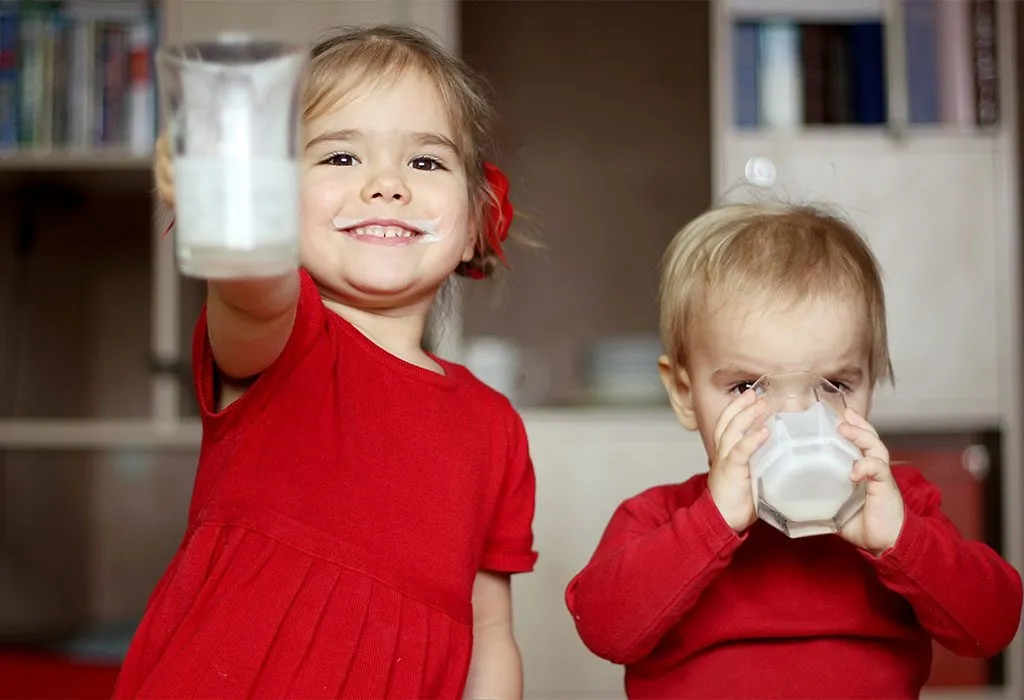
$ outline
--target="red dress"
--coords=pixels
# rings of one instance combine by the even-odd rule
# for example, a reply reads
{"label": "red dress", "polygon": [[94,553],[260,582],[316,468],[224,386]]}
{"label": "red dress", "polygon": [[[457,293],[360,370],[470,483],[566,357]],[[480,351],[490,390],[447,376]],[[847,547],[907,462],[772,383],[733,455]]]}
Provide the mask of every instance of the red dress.
{"label": "red dress", "polygon": [[114,696],[124,698],[211,698],[460,697],[465,684],[472,646],[471,588],[478,570],[515,573],[532,570],[537,555],[531,550],[535,479],[521,420],[508,402],[461,367],[441,361],[445,375],[411,365],[380,349],[342,318],[326,310],[311,279],[303,271],[296,323],[284,351],[239,400],[217,413],[214,402],[214,367],[203,313],[194,336],[194,368],[204,429],[199,464],[184,542],[155,591],[126,658]]}

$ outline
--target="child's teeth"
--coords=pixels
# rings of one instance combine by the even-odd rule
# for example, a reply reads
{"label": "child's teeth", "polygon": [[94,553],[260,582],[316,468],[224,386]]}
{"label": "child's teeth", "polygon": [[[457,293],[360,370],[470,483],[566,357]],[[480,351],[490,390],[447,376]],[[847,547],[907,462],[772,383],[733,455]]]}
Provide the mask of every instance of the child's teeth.
{"label": "child's teeth", "polygon": [[413,233],[401,227],[395,226],[386,226],[372,225],[356,228],[353,232],[357,235],[373,236],[382,238],[397,237],[411,237]]}

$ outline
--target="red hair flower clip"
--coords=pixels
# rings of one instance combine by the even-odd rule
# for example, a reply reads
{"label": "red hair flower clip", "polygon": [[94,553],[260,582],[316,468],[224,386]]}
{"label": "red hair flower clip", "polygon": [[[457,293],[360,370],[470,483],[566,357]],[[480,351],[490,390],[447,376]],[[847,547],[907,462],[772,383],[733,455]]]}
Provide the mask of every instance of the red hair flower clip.
{"label": "red hair flower clip", "polygon": [[[514,212],[512,205],[509,199],[509,183],[507,178],[498,167],[491,163],[484,161],[483,166],[485,178],[495,199],[488,202],[485,212],[483,229],[482,234],[487,245],[505,266],[509,267],[503,248],[503,244],[508,238]],[[475,268],[468,268],[464,274],[474,279],[481,279],[485,277],[482,270]]]}
{"label": "red hair flower clip", "polygon": [[485,161],[483,165],[486,180],[490,186],[496,201],[496,207],[493,202],[487,216],[485,232],[487,242],[500,260],[507,266],[508,265],[503,249],[503,244],[508,238],[511,225],[514,215],[514,211],[509,198],[509,180],[497,166]]}

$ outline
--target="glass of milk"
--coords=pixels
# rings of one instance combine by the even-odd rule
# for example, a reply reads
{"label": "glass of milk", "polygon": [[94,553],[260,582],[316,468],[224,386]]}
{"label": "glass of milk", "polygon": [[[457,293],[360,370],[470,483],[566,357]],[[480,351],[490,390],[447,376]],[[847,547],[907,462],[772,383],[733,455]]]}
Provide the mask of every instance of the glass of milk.
{"label": "glass of milk", "polygon": [[836,430],[846,406],[843,394],[833,384],[812,372],[794,371],[764,375],[754,384],[755,391],[766,398],[770,412],[766,424],[770,431],[769,437],[751,458],[750,467],[753,498],[759,517],[792,538],[837,532],[863,506],[865,494],[864,484],[855,485],[849,480],[854,463],[862,457],[861,451]]}
{"label": "glass of milk", "polygon": [[175,231],[178,266],[184,275],[207,279],[230,279],[270,277],[287,273],[299,266],[301,94],[308,63],[308,51],[303,47],[243,34],[224,34],[215,38],[160,49],[155,56],[173,158],[175,194]]}

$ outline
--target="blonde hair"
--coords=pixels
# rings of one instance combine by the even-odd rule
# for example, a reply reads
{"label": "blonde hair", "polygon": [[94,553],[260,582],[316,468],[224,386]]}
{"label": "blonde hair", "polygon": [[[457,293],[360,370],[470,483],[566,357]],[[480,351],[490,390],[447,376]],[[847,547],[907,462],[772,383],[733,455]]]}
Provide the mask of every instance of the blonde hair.
{"label": "blonde hair", "polygon": [[870,326],[870,382],[894,381],[888,347],[884,292],[878,263],[865,240],[847,223],[814,207],[764,204],[733,204],[711,209],[687,225],[672,240],[662,260],[660,328],[663,347],[671,362],[684,366],[688,339],[702,319],[712,312],[711,302],[763,293],[773,300],[794,302],[818,296],[837,297],[852,296],[861,300]]}
{"label": "blonde hair", "polygon": [[488,277],[497,266],[498,258],[484,234],[483,227],[488,206],[497,206],[498,202],[484,175],[483,163],[493,157],[494,145],[492,136],[494,113],[487,98],[484,82],[464,64],[447,53],[425,33],[406,27],[389,25],[376,25],[368,27],[343,28],[312,47],[310,69],[305,89],[303,120],[308,123],[340,104],[352,90],[370,81],[398,80],[411,70],[420,71],[438,89],[454,131],[454,142],[467,174],[469,197],[477,243],[476,255],[469,261],[461,264],[455,272],[467,276],[474,270]]}

